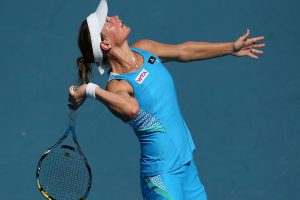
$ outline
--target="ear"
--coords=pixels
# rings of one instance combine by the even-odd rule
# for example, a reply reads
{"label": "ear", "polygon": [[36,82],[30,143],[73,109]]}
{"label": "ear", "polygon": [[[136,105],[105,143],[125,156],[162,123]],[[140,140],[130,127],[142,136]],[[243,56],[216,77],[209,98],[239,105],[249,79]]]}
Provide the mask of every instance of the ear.
{"label": "ear", "polygon": [[110,42],[107,40],[103,40],[105,41],[101,41],[100,46],[100,48],[104,51],[109,51],[111,48],[112,47]]}

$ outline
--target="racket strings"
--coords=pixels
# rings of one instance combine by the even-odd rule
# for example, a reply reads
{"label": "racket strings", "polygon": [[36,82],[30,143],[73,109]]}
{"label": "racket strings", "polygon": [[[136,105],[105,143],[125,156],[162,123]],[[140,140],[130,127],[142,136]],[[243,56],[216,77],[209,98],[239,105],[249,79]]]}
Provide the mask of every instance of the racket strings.
{"label": "racket strings", "polygon": [[88,192],[90,187],[91,181],[90,173],[85,160],[78,151],[73,151],[69,149],[59,147],[52,150],[43,160],[40,166],[39,177],[39,181],[44,191],[45,191],[53,198],[57,200],[78,200],[85,196]]}

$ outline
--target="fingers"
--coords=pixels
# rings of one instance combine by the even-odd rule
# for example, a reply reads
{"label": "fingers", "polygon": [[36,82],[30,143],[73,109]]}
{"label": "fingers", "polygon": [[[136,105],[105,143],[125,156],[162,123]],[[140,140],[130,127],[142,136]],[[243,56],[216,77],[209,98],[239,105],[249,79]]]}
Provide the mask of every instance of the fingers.
{"label": "fingers", "polygon": [[250,34],[250,30],[248,28],[246,32],[242,37],[241,35],[240,40],[245,41],[246,41]]}
{"label": "fingers", "polygon": [[75,98],[76,92],[78,88],[77,86],[73,86],[73,85],[69,87],[69,96],[68,101],[69,99],[69,105],[68,103],[69,108],[74,109],[74,110],[78,108],[78,103],[76,97]]}
{"label": "fingers", "polygon": [[[256,37],[248,39],[245,44],[246,46],[254,44],[254,45],[258,42],[264,39],[264,36],[258,36],[260,37]],[[266,45],[264,44],[263,44],[264,46]]]}
{"label": "fingers", "polygon": [[252,53],[262,55],[264,52],[260,50],[255,49],[251,49],[250,53]]}
{"label": "fingers", "polygon": [[265,43],[261,43],[263,44],[255,44],[251,47],[256,48],[261,48],[265,47]]}
{"label": "fingers", "polygon": [[77,89],[78,91],[78,86],[73,86],[72,89],[76,94]]}
{"label": "fingers", "polygon": [[73,86],[73,85],[69,87],[69,94],[73,96],[75,95],[77,90],[78,90],[78,87],[77,86]]}
{"label": "fingers", "polygon": [[[248,56],[251,58],[256,60],[259,59],[258,55],[262,55],[264,52],[261,50],[256,49],[258,48],[262,48],[266,46],[265,43],[258,43],[265,39],[264,36],[260,36],[251,38],[248,38],[250,34],[250,30],[248,28],[246,32],[244,35],[243,35],[235,42],[236,46],[233,46],[239,51],[236,51],[234,55],[239,56]],[[238,45],[240,44],[240,48],[237,47],[239,47]]]}
{"label": "fingers", "polygon": [[253,59],[258,60],[259,58],[259,57],[252,53],[250,53],[247,55]]}
{"label": "fingers", "polygon": [[249,53],[248,52],[248,56],[252,58],[253,59],[257,60],[260,58],[255,54],[262,55],[264,52],[263,51],[255,49],[251,49]]}
{"label": "fingers", "polygon": [[73,85],[69,87],[69,105],[68,103],[69,108],[74,109],[74,110],[80,107],[84,102],[86,98],[85,95],[85,91],[86,85],[84,84],[79,87]]}

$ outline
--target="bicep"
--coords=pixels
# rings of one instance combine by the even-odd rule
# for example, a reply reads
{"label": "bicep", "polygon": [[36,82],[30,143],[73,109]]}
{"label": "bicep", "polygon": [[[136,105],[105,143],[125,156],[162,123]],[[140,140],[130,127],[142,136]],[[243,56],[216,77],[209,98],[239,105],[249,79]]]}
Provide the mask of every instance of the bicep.
{"label": "bicep", "polygon": [[113,80],[107,83],[106,89],[109,93],[110,92],[121,95],[127,97],[133,97],[133,90],[130,84],[127,82],[123,80]]}
{"label": "bicep", "polygon": [[123,120],[127,120],[136,116],[139,110],[139,106],[137,101],[133,94],[133,90],[131,86],[128,82],[120,80],[111,80],[107,85],[106,89],[108,92],[112,94],[113,95],[110,95],[111,100],[110,104],[106,104],[112,113]]}

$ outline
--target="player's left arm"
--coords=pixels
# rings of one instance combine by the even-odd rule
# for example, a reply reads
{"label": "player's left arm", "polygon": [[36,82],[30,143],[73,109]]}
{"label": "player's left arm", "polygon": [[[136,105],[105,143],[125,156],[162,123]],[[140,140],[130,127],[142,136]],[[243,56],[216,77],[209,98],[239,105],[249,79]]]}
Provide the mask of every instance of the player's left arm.
{"label": "player's left arm", "polygon": [[248,56],[253,59],[259,59],[258,55],[262,55],[263,51],[258,49],[265,47],[265,43],[258,43],[264,39],[264,36],[249,38],[250,32],[248,29],[247,32],[236,40],[235,42],[218,43],[202,42],[186,42],[179,44],[174,45],[170,44],[165,44],[150,40],[141,40],[136,43],[132,46],[146,50],[156,55],[161,58],[165,62],[172,61],[187,62],[208,59],[227,55],[242,56]]}

